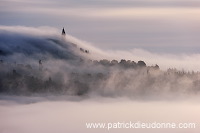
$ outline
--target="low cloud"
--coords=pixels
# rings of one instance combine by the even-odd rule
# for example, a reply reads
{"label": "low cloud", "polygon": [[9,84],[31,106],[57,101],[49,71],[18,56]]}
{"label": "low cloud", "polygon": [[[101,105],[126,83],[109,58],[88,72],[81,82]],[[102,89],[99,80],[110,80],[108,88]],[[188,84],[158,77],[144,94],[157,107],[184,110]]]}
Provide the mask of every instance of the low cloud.
{"label": "low cloud", "polygon": [[[159,132],[168,133],[168,132],[175,133],[189,132],[198,133],[199,131],[198,125],[199,121],[198,116],[200,109],[200,107],[197,101],[176,101],[171,102],[161,101],[157,102],[153,101],[141,102],[136,101],[132,101],[125,99],[99,99],[93,99],[77,102],[60,100],[56,102],[55,98],[53,101],[45,100],[40,101],[35,103],[31,102],[25,104],[20,103],[16,103],[8,100],[0,100],[0,108],[1,112],[0,115],[1,119],[0,124],[0,131],[4,133],[4,132],[27,133],[53,133],[57,132],[62,133],[70,132],[99,133],[107,133],[108,129],[97,128],[95,129],[86,129],[86,123],[110,123],[125,122],[129,123],[130,121],[133,123],[139,122],[144,123],[151,123],[155,122],[166,123],[196,123],[196,128],[180,129],[175,128],[175,129],[166,128],[164,129],[137,129],[129,128],[131,129],[124,128],[110,129],[109,132],[112,133],[120,133],[124,132],[129,133],[135,132],[142,133],[150,132],[148,133],[161,133]],[[15,101],[35,101],[30,97],[26,98],[21,96],[15,98]],[[7,99],[13,99],[13,95],[12,97],[7,97]],[[40,99],[39,97],[35,97],[35,99]]]}

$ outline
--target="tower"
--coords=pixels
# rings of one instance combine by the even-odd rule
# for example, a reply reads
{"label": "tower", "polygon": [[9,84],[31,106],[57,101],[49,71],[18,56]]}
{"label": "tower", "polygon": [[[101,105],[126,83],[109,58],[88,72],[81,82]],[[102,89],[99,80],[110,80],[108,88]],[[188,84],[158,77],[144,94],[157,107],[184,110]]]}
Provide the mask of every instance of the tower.
{"label": "tower", "polygon": [[62,35],[63,35],[67,34],[65,32],[64,26],[62,30]]}
{"label": "tower", "polygon": [[42,60],[39,60],[39,70],[42,70],[43,66],[42,65]]}

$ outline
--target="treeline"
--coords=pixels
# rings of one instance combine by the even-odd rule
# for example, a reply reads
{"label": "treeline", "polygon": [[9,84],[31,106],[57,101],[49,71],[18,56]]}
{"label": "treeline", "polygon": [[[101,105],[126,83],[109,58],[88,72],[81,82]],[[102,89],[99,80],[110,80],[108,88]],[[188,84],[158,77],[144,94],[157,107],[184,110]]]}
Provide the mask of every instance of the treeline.
{"label": "treeline", "polygon": [[[19,94],[43,93],[69,93],[75,95],[81,95],[85,94],[93,88],[95,87],[100,88],[101,84],[106,81],[109,77],[109,71],[95,72],[86,72],[82,71],[76,72],[77,71],[66,72],[62,70],[57,74],[64,79],[58,80],[55,76],[52,71],[52,70],[46,68],[45,63],[41,60],[38,61],[38,67],[32,66],[29,64],[19,64],[15,62],[13,63],[7,63],[6,61],[0,60],[0,93]],[[81,59],[77,64],[77,69],[81,70],[83,66],[89,66],[94,68],[99,65],[103,66],[106,70],[114,66],[120,69],[135,68],[146,68],[146,64],[144,61],[140,61],[136,62],[128,60],[127,61],[123,59],[119,62],[115,60],[110,61],[105,59],[99,61],[95,60],[94,61],[90,60],[85,60]],[[67,81],[63,82],[66,77]],[[48,76],[46,76],[47,74],[48,72]],[[65,75],[65,77],[61,76]]]}
{"label": "treeline", "polygon": [[[62,70],[59,72],[55,74],[52,70],[46,68],[45,63],[43,63],[40,59],[38,62],[38,67],[35,67],[28,64],[24,65],[24,64],[11,63],[7,63],[3,61],[1,61],[0,66],[0,93],[12,94],[21,95],[19,94],[26,95],[30,95],[34,93],[45,93],[60,94],[81,95],[86,94],[93,85],[101,84],[100,83],[101,81],[106,80],[107,76],[106,74],[97,72],[96,73],[80,72],[72,71],[70,72]],[[81,66],[76,69],[81,69]],[[85,64],[83,63],[79,62],[83,65]],[[95,82],[94,84],[91,82]],[[67,79],[67,81],[64,80]]]}
{"label": "treeline", "polygon": [[[140,70],[140,68],[155,69],[159,70],[160,69],[158,65],[157,64],[153,66],[147,66],[145,62],[140,60],[140,61],[137,62],[129,60],[121,59],[120,61],[116,60],[110,60],[112,61],[105,59],[104,59],[97,61],[98,60],[93,60],[85,61],[87,64],[87,62],[90,63],[97,65],[102,65],[106,67],[113,67],[111,66],[119,67],[123,69],[131,68],[135,69],[139,68]],[[81,61],[83,61],[82,58]]]}
{"label": "treeline", "polygon": [[[154,94],[159,94],[162,92],[171,92],[198,93],[200,90],[200,72],[191,72],[179,71],[175,69],[169,69],[165,71],[160,70],[158,65],[152,66],[147,66],[145,62],[141,61],[136,62],[128,60],[124,60],[119,61],[115,60],[110,61],[105,59],[98,61],[90,61],[80,60],[78,64],[76,63],[69,63],[74,67],[67,69],[61,69],[58,72],[53,70],[53,67],[47,68],[46,64],[39,60],[37,67],[27,64],[7,63],[1,60],[0,67],[0,93],[12,94],[19,95],[30,95],[34,93],[46,93],[57,94],[80,95],[85,95],[94,92],[104,96],[126,95],[135,96]],[[101,67],[100,71],[98,66],[102,66]],[[57,64],[51,64],[52,66]]]}
{"label": "treeline", "polygon": [[[1,72],[0,81],[0,93],[12,94],[17,95],[30,95],[34,93],[43,93],[60,94],[81,95],[88,93],[92,87],[93,86],[98,86],[109,77],[102,73],[92,73],[94,74],[86,73],[78,73],[74,72],[62,74],[63,73],[59,73],[56,76],[52,74],[51,76],[47,78],[45,77],[46,73],[49,73],[49,70],[44,70],[46,69],[40,70],[28,69],[24,67],[19,69],[14,69],[3,74]],[[57,79],[57,76],[60,76],[61,79]],[[64,81],[66,76],[67,76],[67,81]]]}

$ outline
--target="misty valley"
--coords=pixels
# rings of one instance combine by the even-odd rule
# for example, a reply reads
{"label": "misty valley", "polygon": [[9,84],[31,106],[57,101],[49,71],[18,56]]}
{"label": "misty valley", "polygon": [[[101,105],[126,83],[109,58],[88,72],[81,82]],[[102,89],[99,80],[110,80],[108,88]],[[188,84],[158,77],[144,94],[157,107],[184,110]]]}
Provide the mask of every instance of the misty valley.
{"label": "misty valley", "polygon": [[0,133],[200,133],[200,30],[200,0],[0,0]]}

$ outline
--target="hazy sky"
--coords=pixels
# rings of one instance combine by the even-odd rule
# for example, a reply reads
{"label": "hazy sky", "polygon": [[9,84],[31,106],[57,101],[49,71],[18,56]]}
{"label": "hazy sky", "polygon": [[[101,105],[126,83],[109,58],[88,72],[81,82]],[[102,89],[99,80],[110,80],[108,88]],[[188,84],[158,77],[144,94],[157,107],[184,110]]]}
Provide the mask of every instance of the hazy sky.
{"label": "hazy sky", "polygon": [[37,27],[40,26],[52,26],[60,29],[65,26],[67,32],[72,35],[83,40],[90,42],[94,45],[103,49],[108,49],[127,50],[136,48],[140,48],[155,52],[176,53],[199,53],[200,49],[199,43],[200,41],[200,16],[200,0],[92,0],[59,0],[55,1],[51,0],[0,0],[0,25],[17,25]]}

